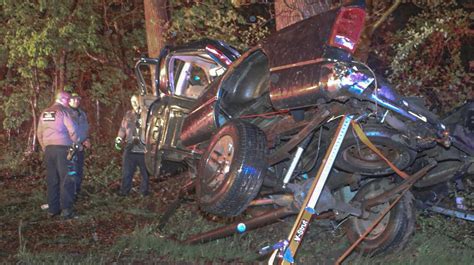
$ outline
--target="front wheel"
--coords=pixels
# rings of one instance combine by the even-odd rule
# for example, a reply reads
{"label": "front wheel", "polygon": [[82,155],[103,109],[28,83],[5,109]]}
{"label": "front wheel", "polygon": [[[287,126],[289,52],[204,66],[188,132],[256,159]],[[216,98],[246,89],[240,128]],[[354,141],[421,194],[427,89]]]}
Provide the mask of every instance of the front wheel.
{"label": "front wheel", "polygon": [[[413,200],[413,196],[410,192],[406,192],[400,200],[363,241],[357,247],[358,251],[370,256],[382,253],[393,252],[404,248],[408,243],[415,229],[415,223],[416,217]],[[368,210],[370,214],[366,219],[354,217],[350,217],[345,223],[346,234],[351,244],[355,242],[380,215],[383,210],[390,204],[384,203],[379,205],[374,206]],[[373,180],[367,183],[358,190],[353,200],[360,202],[374,197],[392,188],[396,184],[387,178]]]}
{"label": "front wheel", "polygon": [[197,193],[201,208],[205,211],[209,213],[221,216],[234,216],[238,215],[246,209],[250,201],[254,199],[260,190],[266,168],[265,156],[266,150],[266,138],[263,132],[257,126],[238,120],[228,122],[212,137],[211,142],[201,159],[198,170]]}

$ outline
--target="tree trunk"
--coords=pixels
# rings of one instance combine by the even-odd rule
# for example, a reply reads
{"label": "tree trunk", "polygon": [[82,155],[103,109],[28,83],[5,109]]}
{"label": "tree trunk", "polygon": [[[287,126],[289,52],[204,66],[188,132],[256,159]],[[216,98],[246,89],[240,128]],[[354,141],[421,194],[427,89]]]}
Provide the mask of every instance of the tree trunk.
{"label": "tree trunk", "polygon": [[100,128],[100,103],[98,99],[96,99],[96,126],[98,128]]}
{"label": "tree trunk", "polygon": [[286,27],[299,21],[310,17],[326,11],[330,9],[332,1],[330,0],[314,0],[310,1],[306,0],[275,0],[275,9],[276,29],[279,30]]}
{"label": "tree trunk", "polygon": [[[35,151],[36,147],[37,140],[36,136],[37,128],[37,121],[38,123],[37,116],[37,97],[36,88],[33,88],[35,92],[34,93],[31,100],[30,99],[30,104],[32,113],[33,123],[32,125],[33,135],[31,135],[31,141],[29,144],[28,149],[31,153]],[[27,140],[30,141],[30,139]]]}
{"label": "tree trunk", "polygon": [[55,81],[54,88],[55,92],[62,91],[64,90],[64,88],[66,81],[66,57],[67,53],[65,49],[61,49],[59,56],[59,58],[55,59],[55,67],[56,65],[55,74]]}
{"label": "tree trunk", "polygon": [[33,153],[36,149],[37,143],[36,132],[37,134],[38,114],[39,110],[38,109],[38,99],[40,91],[40,86],[39,81],[38,72],[37,68],[33,68],[33,79],[31,83],[31,87],[33,91],[33,93],[32,97],[30,101],[31,108],[33,121],[33,133],[31,141],[31,145],[28,147],[30,152]]}
{"label": "tree trunk", "polygon": [[[148,53],[148,57],[155,58],[159,56],[161,50],[165,45],[165,36],[167,25],[169,20],[167,12],[167,0],[144,0],[145,21],[147,40]],[[158,90],[155,86],[155,82],[152,82],[152,90],[153,94],[158,95]],[[155,69],[153,67],[151,70],[152,80],[154,80],[155,73]]]}

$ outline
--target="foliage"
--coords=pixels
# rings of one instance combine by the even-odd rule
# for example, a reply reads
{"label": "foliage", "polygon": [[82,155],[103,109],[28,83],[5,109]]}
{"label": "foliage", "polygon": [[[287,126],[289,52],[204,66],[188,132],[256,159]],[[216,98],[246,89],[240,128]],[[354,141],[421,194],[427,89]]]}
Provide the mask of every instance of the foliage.
{"label": "foliage", "polygon": [[[113,130],[124,112],[119,109],[127,105],[129,97],[136,88],[133,70],[135,61],[146,49],[146,42],[142,1],[109,1],[87,0],[78,2],[74,0],[59,1],[55,0],[27,1],[0,0],[1,37],[0,44],[0,97],[3,103],[0,107],[1,130],[15,131],[25,140],[33,127],[33,115],[39,117],[39,112],[51,103],[55,91],[64,87],[79,93],[82,97],[82,107],[86,109],[91,124],[102,124],[98,127],[92,127],[97,135],[108,136]],[[231,6],[229,1],[201,1],[194,4],[188,1],[172,0],[170,9],[173,21],[169,36],[178,44],[206,37],[224,40],[239,48],[243,48],[253,44],[269,33],[268,29],[261,25],[264,18],[258,17],[256,23],[247,23],[239,10]]]}
{"label": "foliage", "polygon": [[121,153],[116,151],[111,144],[109,145],[94,145],[92,149],[86,151],[87,156],[86,157],[84,169],[84,178],[87,179],[90,184],[89,190],[94,191],[101,190],[105,190],[109,189],[109,185],[113,182],[121,177],[121,158],[120,160]]}
{"label": "foliage", "polygon": [[389,34],[385,43],[392,43],[391,50],[378,50],[379,54],[387,58],[390,63],[389,80],[396,85],[402,95],[426,95],[432,106],[441,103],[440,110],[445,111],[467,99],[474,97],[472,90],[472,74],[467,73],[462,61],[461,46],[469,31],[469,15],[465,10],[443,7],[426,10],[411,18],[405,28],[393,34]]}
{"label": "foliage", "polygon": [[[0,210],[0,221],[2,232],[0,258],[7,258],[9,262],[33,264],[66,263],[104,264],[117,263],[147,263],[158,260],[164,263],[207,261],[258,262],[254,251],[263,246],[272,244],[285,237],[292,224],[291,219],[240,235],[195,246],[183,246],[162,236],[175,236],[180,239],[222,225],[205,218],[198,211],[194,202],[180,208],[167,225],[164,232],[158,231],[157,219],[163,212],[163,192],[178,189],[168,182],[151,182],[155,192],[151,198],[130,197],[122,199],[112,195],[120,177],[120,154],[113,152],[106,139],[102,139],[103,147],[97,139],[87,157],[83,190],[87,198],[78,200],[77,207],[81,218],[67,222],[45,218],[45,213],[38,206],[45,202],[45,186],[39,154],[24,158],[21,143],[14,142],[2,147]],[[64,71],[67,85],[73,83],[85,99],[90,115],[97,100],[105,110],[101,124],[114,119],[114,115],[122,116],[117,106],[136,88],[132,76],[133,59],[144,50],[145,42],[141,1],[58,1],[50,0],[28,1],[0,0],[0,19],[2,23],[0,45],[0,67],[7,66],[8,72],[0,79],[3,127],[26,134],[28,122],[31,121],[33,99],[37,96],[37,108],[41,109],[50,103],[60,72]],[[425,86],[432,87],[446,105],[468,97],[470,78],[463,68],[459,49],[462,38],[466,36],[467,14],[463,11],[446,8],[424,12],[410,21],[406,28],[386,39],[397,43],[392,50],[378,51],[392,61],[391,79],[401,88],[402,93],[418,94],[427,93]],[[173,22],[170,29],[170,37],[179,44],[205,36],[224,40],[239,48],[246,48],[268,33],[261,18],[254,24],[247,23],[239,11],[220,1],[207,0],[198,2],[173,0],[172,5]],[[428,264],[435,260],[439,263],[471,264],[473,259],[472,224],[439,217],[421,218],[415,239],[408,248],[392,256],[371,258],[355,257],[356,264]],[[298,256],[300,261],[332,263],[335,252],[349,245],[342,235],[335,239],[328,239],[327,235],[335,231],[318,227],[320,220],[315,220]],[[472,207],[472,192],[468,202]],[[66,53],[65,64],[60,61]]]}
{"label": "foliage", "polygon": [[76,1],[50,1],[44,0],[37,3],[29,1],[15,1],[3,0],[3,7],[6,15],[16,13],[15,19],[9,19],[7,24],[8,26],[5,36],[5,42],[9,51],[9,66],[22,62],[17,68],[23,78],[32,78],[32,68],[37,68],[43,70],[47,68],[53,56],[59,56],[59,52],[64,49],[71,50],[77,50],[89,48],[95,49],[99,39],[93,34],[97,29],[97,16],[91,15],[92,11],[91,1],[86,1],[82,6],[76,6]]}
{"label": "foliage", "polygon": [[[133,92],[115,93],[127,89],[136,89],[126,80],[133,76],[134,60],[145,46],[145,38],[143,22],[143,3],[139,1],[103,1],[91,0],[79,1],[73,0],[59,1],[55,0],[25,1],[3,0],[0,3],[0,20],[2,24],[0,35],[5,36],[0,41],[0,67],[7,69],[1,82],[2,90],[0,96],[7,99],[1,109],[4,129],[17,129],[33,121],[32,116],[51,103],[55,90],[61,89],[65,86],[71,87],[83,97],[83,105],[89,113],[104,110],[104,118],[113,122],[115,114],[121,116],[121,112],[107,112],[107,108],[122,102],[122,97],[127,96]],[[94,111],[97,106],[102,107]],[[88,118],[95,118],[90,114]]]}
{"label": "foliage", "polygon": [[[22,93],[13,93],[8,97],[4,97],[3,103],[0,107],[1,110],[8,115],[3,121],[3,128],[8,130],[9,129],[16,129],[20,127],[24,121],[28,120],[31,116],[31,111],[30,103],[27,97]],[[29,92],[27,91],[21,91],[24,92]]]}
{"label": "foliage", "polygon": [[454,0],[402,0],[403,3],[410,3],[410,2],[421,8],[434,8],[452,5],[453,3],[454,5],[456,1]]}
{"label": "foliage", "polygon": [[23,152],[17,151],[23,149],[23,144],[19,141],[14,140],[7,144],[0,144],[2,152],[0,155],[0,176],[14,176],[18,177],[27,176],[37,176],[43,174],[44,168],[41,159],[42,154],[38,153],[32,153],[27,155]]}
{"label": "foliage", "polygon": [[248,23],[243,15],[239,13],[237,8],[233,7],[228,0],[224,1],[208,0],[200,1],[189,5],[189,1],[183,0],[171,0],[171,25],[168,31],[168,38],[177,44],[181,44],[206,37],[208,38],[222,40],[238,48],[243,49],[255,44],[261,39],[268,35],[269,29],[264,24],[265,21],[263,17],[258,16],[255,23]]}
{"label": "foliage", "polygon": [[[21,78],[10,80],[9,84],[12,88],[10,97],[14,100],[22,98],[19,105],[11,104],[12,107],[3,109],[6,113],[4,125],[14,128],[29,120],[31,113],[26,112],[24,116],[17,116],[13,114],[30,109],[25,107],[25,103],[33,99],[33,86],[41,86],[45,92],[52,85],[53,76],[49,74],[37,74],[39,70],[42,73],[50,70],[60,56],[61,52],[66,49],[74,50],[82,48],[87,39],[91,44],[90,33],[94,18],[84,15],[89,11],[90,5],[86,5],[82,8],[75,9],[72,1],[58,1],[54,4],[47,1],[36,3],[29,1],[15,1],[5,0],[1,2],[2,15],[7,21],[2,29],[3,41],[7,55],[7,65],[13,76]],[[43,91],[35,91],[42,95],[51,97],[51,93],[43,93]],[[87,24],[79,24],[80,21]]]}

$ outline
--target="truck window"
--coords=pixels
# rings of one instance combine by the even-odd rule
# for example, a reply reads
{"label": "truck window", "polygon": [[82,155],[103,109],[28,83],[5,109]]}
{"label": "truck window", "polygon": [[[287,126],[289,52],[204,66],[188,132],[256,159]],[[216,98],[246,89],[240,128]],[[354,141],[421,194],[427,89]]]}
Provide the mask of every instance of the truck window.
{"label": "truck window", "polygon": [[208,70],[202,67],[196,63],[190,62],[186,62],[175,58],[173,68],[174,94],[191,98],[195,99],[199,97],[203,92],[206,86],[210,83]]}

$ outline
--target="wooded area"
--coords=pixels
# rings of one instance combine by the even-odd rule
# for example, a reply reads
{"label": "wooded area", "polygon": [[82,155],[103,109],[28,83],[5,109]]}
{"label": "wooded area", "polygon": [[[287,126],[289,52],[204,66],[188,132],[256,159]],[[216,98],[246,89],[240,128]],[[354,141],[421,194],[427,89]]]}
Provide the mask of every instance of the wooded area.
{"label": "wooded area", "polygon": [[[164,199],[160,202],[130,198],[117,202],[111,191],[117,188],[120,171],[120,154],[113,152],[113,143],[123,115],[130,107],[130,96],[138,92],[135,64],[140,57],[156,57],[166,45],[181,45],[204,38],[222,40],[243,52],[257,44],[271,34],[301,20],[350,2],[335,0],[125,0],[104,1],[96,0],[45,0],[33,1],[1,0],[0,6],[0,146],[3,151],[0,157],[0,187],[9,188],[2,199],[14,199],[12,203],[5,203],[0,215],[8,228],[8,238],[16,238],[18,231],[20,240],[5,252],[0,249],[0,260],[4,255],[10,260],[32,262],[22,249],[31,248],[33,252],[51,251],[47,243],[37,243],[38,238],[47,236],[46,230],[51,229],[59,233],[76,233],[71,241],[83,238],[77,252],[82,254],[114,246],[124,249],[134,249],[128,242],[145,241],[140,233],[158,235],[154,221],[177,193],[156,179],[154,185]],[[378,74],[388,79],[401,94],[409,96],[422,96],[430,110],[439,115],[444,115],[467,100],[473,100],[474,53],[473,4],[466,0],[366,0],[368,13],[362,40],[356,54],[357,59],[366,63]],[[37,188],[43,184],[42,153],[35,138],[39,112],[52,103],[55,92],[64,90],[78,93],[82,98],[82,106],[87,112],[91,129],[92,149],[86,162],[86,188],[90,201],[82,205],[82,210],[89,210],[98,216],[107,212],[111,214],[103,218],[94,217],[82,224],[87,236],[67,226],[59,226],[41,221],[39,205],[44,202],[44,191]],[[156,243],[166,251],[156,255],[165,262],[192,261],[199,253],[180,258],[181,252],[163,247],[165,239]],[[247,249],[230,258],[231,262],[246,261],[241,255],[248,255],[254,263],[257,259],[248,252],[259,243],[256,234],[251,234]],[[183,234],[170,227],[168,236],[178,235],[184,237],[199,229],[192,224],[193,217],[182,213],[183,217],[175,222],[185,221],[187,231]],[[133,262],[135,257],[127,250],[124,261],[114,249],[112,254],[99,261],[107,263],[119,261]],[[427,221],[421,225],[428,231],[447,228],[444,221]],[[200,249],[196,252],[226,252],[215,245],[207,245],[208,249]],[[202,228],[212,226],[208,222],[212,217],[198,218]],[[125,213],[117,210],[124,205],[140,207]],[[28,220],[26,209],[36,214],[34,220],[29,223],[17,220]],[[217,253],[203,259],[228,261]],[[278,228],[271,227],[263,233],[273,235]],[[461,256],[472,247],[468,246],[456,252]],[[91,234],[100,235],[100,239],[83,239]],[[122,218],[123,223],[114,228],[113,221]],[[22,241],[22,230],[32,242]],[[170,253],[178,258],[162,259]],[[460,230],[452,233],[462,237]],[[90,263],[99,262],[91,256]],[[119,241],[127,233],[127,240]],[[234,241],[225,241],[231,247]],[[70,250],[60,242],[60,247]],[[19,253],[11,255],[16,248]]]}
{"label": "wooded area", "polygon": [[[136,85],[133,69],[136,59],[143,55],[156,56],[165,43],[175,45],[205,37],[223,40],[241,49],[246,49],[276,29],[338,5],[341,1],[274,1],[232,1],[234,5],[225,1],[121,1],[105,2],[89,0],[84,2],[74,1],[62,1],[54,5],[47,1],[35,2],[2,1],[2,47],[0,51],[0,71],[2,91],[1,124],[2,137],[9,139],[13,137],[32,142],[38,111],[50,103],[54,90],[74,90],[83,96],[85,104],[97,135],[113,135],[119,117]],[[367,1],[370,15],[364,36],[365,41],[359,50],[359,57],[372,63],[405,93],[425,95],[430,102],[442,102],[440,111],[445,111],[469,97],[469,59],[472,55],[467,46],[472,40],[472,32],[469,28],[469,4],[462,1],[457,5],[452,1]]]}

